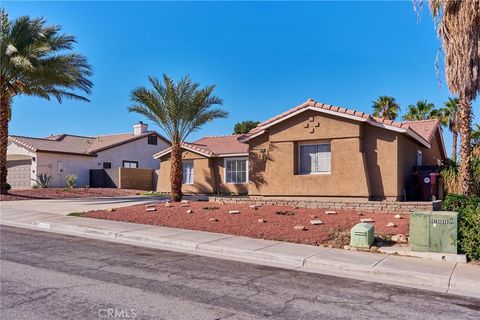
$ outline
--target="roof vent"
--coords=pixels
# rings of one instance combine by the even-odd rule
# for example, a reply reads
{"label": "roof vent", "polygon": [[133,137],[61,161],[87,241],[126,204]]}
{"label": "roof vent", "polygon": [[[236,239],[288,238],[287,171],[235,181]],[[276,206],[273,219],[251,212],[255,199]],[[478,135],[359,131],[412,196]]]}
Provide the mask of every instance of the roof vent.
{"label": "roof vent", "polygon": [[148,129],[148,125],[143,123],[144,122],[140,121],[139,122],[133,125],[133,129],[134,135],[140,135],[146,133]]}

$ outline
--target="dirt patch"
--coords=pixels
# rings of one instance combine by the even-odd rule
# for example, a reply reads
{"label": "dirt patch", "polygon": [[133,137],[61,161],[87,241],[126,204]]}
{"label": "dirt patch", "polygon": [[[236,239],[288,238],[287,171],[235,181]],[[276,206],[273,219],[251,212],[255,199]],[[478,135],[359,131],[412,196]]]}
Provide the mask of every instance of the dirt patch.
{"label": "dirt patch", "polygon": [[24,200],[43,199],[57,199],[76,198],[99,197],[114,197],[121,196],[138,195],[141,191],[137,190],[108,188],[75,188],[71,190],[66,190],[62,188],[41,188],[37,189],[18,189],[10,190],[7,195],[0,195],[0,200],[3,201]]}
{"label": "dirt patch", "polygon": [[[374,220],[375,231],[376,235],[407,234],[409,222],[408,214],[401,219],[394,219],[392,214],[373,212],[364,212],[360,216],[358,212],[337,210],[337,215],[327,215],[324,209],[313,209],[278,206],[263,206],[251,209],[249,205],[215,204],[216,210],[212,210],[202,202],[191,202],[187,208],[179,203],[173,203],[171,207],[165,207],[164,203],[155,204],[156,211],[147,212],[144,205],[119,208],[112,212],[104,211],[93,211],[82,214],[83,217],[95,218],[136,223],[220,233],[264,239],[285,241],[313,245],[330,245],[334,247],[342,247],[349,244],[349,231],[355,224],[360,223],[360,218],[370,218]],[[310,220],[321,220],[323,225],[311,225]],[[276,213],[282,211],[294,212],[294,215],[281,215]],[[307,230],[294,230],[294,226],[305,226]],[[232,210],[239,210],[241,214],[228,214]],[[390,222],[394,222],[397,227],[385,227]],[[193,213],[186,213],[190,209]]]}

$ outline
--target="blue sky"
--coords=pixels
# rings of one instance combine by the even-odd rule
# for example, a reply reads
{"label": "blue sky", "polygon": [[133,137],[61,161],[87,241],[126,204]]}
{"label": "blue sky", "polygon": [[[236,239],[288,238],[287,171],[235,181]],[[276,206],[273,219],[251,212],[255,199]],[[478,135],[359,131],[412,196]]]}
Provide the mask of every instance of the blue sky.
{"label": "blue sky", "polygon": [[[440,107],[450,94],[444,82],[440,85],[435,70],[434,63],[439,45],[429,12],[425,9],[419,23],[410,1],[394,2],[306,2],[302,3],[244,2],[179,2],[175,3],[155,2],[16,2],[2,1],[12,18],[24,15],[45,17],[50,24],[61,24],[64,32],[76,35],[78,42],[76,50],[87,56],[94,69],[94,86],[90,103],[67,101],[60,105],[56,102],[27,97],[15,97],[10,132],[17,135],[44,136],[55,133],[66,133],[89,135],[128,132],[135,121],[142,120],[141,116],[127,112],[130,91],[140,85],[147,85],[147,75],[161,76],[164,72],[177,79],[186,74],[202,84],[217,84],[216,94],[224,98],[224,107],[230,114],[228,119],[217,120],[191,136],[190,141],[205,135],[230,134],[236,122],[244,120],[264,120],[302,102],[311,97],[318,101],[355,109],[371,113],[372,100],[383,94],[396,97],[403,110],[420,99],[427,99]],[[445,130],[447,150],[451,148],[451,135]],[[473,108],[478,113],[478,99]]]}

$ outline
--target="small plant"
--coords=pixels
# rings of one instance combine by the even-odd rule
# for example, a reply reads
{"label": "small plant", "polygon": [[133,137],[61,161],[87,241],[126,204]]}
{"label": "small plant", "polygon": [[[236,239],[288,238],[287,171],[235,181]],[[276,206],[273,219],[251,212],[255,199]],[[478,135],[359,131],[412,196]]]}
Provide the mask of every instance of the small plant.
{"label": "small plant", "polygon": [[73,212],[71,213],[70,213],[66,216],[71,216],[80,217],[82,216],[82,212]]}
{"label": "small plant", "polygon": [[76,186],[77,178],[75,175],[68,175],[65,177],[66,181],[66,189],[70,191],[71,190]]}
{"label": "small plant", "polygon": [[7,183],[5,183],[5,186],[7,191],[11,190],[11,185]]}
{"label": "small plant", "polygon": [[48,186],[52,178],[52,176],[45,173],[39,173],[41,174],[37,174],[37,179],[31,179],[36,182],[38,187],[43,188],[48,188]]}

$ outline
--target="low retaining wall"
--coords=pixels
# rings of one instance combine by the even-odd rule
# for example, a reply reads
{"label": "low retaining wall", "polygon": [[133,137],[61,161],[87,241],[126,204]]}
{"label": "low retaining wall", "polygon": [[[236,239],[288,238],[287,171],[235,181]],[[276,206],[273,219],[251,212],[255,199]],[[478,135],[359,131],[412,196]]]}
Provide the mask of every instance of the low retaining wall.
{"label": "low retaining wall", "polygon": [[261,199],[245,197],[218,197],[214,196],[209,198],[209,202],[215,203],[236,204],[278,205],[290,206],[295,207],[314,208],[348,210],[363,211],[382,212],[395,214],[400,213],[407,214],[416,211],[439,211],[441,208],[441,201],[421,202],[380,201],[354,200],[343,199],[339,200],[325,199],[306,200],[286,199],[275,199],[261,198]]}

